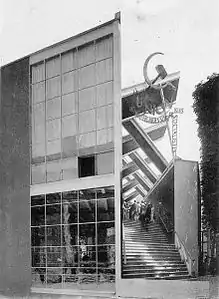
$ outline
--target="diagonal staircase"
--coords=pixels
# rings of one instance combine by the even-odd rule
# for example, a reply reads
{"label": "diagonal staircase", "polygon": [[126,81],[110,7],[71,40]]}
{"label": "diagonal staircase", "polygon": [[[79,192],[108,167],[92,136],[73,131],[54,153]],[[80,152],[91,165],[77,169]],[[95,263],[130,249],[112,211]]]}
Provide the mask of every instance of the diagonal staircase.
{"label": "diagonal staircase", "polygon": [[124,278],[136,278],[159,279],[188,279],[189,277],[188,271],[185,263],[181,259],[180,255],[174,244],[169,244],[166,236],[158,223],[151,223],[147,225],[147,229],[143,228],[140,222],[128,220],[124,222],[125,246],[125,257],[123,251],[124,260],[122,273]]}

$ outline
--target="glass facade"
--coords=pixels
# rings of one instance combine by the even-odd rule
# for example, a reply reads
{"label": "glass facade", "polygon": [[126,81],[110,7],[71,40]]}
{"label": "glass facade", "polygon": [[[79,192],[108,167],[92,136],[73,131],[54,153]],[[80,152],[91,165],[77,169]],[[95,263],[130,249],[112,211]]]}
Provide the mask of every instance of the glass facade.
{"label": "glass facade", "polygon": [[[32,119],[32,184],[52,182],[57,181],[78,178],[78,157],[92,154],[96,154],[97,165],[95,174],[113,173],[113,167],[113,57],[113,37],[110,35],[106,37],[73,49],[69,51],[50,58],[32,66],[31,71]],[[103,169],[103,164],[108,165]]]}
{"label": "glass facade", "polygon": [[114,186],[99,188],[48,194],[43,194],[31,197],[31,235],[32,257],[32,276],[33,286],[67,288],[91,289],[103,285],[113,285],[115,280],[115,237]]}

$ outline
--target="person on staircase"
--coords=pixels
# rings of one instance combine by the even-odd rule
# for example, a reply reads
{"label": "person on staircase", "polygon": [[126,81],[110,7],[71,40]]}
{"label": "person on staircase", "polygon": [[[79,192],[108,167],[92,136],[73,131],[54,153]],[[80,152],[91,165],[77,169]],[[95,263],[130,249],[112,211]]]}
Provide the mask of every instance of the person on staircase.
{"label": "person on staircase", "polygon": [[154,216],[155,212],[154,214],[155,210],[154,206],[155,205],[151,204],[151,219],[150,220],[153,224],[154,220]]}
{"label": "person on staircase", "polygon": [[134,201],[130,208],[130,220],[136,220],[137,206],[136,200],[134,200]]}
{"label": "person on staircase", "polygon": [[146,226],[145,225],[145,220],[146,210],[146,206],[143,200],[142,199],[140,210],[140,214],[139,219],[141,223],[142,227]]}
{"label": "person on staircase", "polygon": [[149,202],[146,209],[145,220],[146,229],[148,229],[147,225],[150,223],[151,217],[151,203]]}

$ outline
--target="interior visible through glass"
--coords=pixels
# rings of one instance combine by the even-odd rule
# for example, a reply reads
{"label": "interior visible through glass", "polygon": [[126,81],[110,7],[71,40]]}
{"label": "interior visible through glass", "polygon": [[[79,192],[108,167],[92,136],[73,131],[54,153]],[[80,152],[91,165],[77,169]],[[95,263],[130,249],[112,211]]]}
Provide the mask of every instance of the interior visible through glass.
{"label": "interior visible through glass", "polygon": [[31,235],[32,257],[32,286],[36,287],[70,288],[89,289],[102,289],[113,290],[115,279],[115,239],[114,186],[97,188],[48,194],[42,194],[31,197]]}

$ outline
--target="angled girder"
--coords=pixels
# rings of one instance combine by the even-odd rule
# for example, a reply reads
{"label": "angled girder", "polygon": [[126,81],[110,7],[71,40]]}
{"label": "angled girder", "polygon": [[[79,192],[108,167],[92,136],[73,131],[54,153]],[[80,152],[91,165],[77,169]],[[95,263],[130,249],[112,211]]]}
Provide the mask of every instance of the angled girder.
{"label": "angled girder", "polygon": [[[153,126],[144,130],[149,136],[153,141],[154,141],[162,137],[163,137],[164,134],[166,129],[166,124],[158,124],[160,125]],[[140,147],[139,146],[138,143],[129,135],[123,137],[123,155],[127,154],[135,150]]]}
{"label": "angled girder", "polygon": [[138,167],[147,177],[153,184],[157,181],[157,177],[155,173],[151,170],[140,156],[136,153],[131,153],[129,156]]}
{"label": "angled girder", "polygon": [[138,169],[137,165],[133,162],[128,163],[123,169],[122,172],[122,178],[124,178],[129,175],[133,173],[138,170]]}
{"label": "angled girder", "polygon": [[126,197],[122,197],[124,198],[124,201],[129,201],[137,197],[139,193],[137,192],[139,191],[134,190],[133,192]]}
{"label": "angled girder", "polygon": [[141,176],[142,175],[137,174],[139,173],[134,173],[133,176],[139,183],[148,193],[150,189],[150,188],[146,182]]}
{"label": "angled girder", "polygon": [[131,120],[123,123],[124,127],[135,140],[151,161],[155,164],[158,169],[162,172],[167,168],[168,163],[161,153],[154,144],[150,137],[142,129],[134,119]]}
{"label": "angled girder", "polygon": [[[127,174],[130,175],[128,174],[132,174],[132,175],[142,187],[146,192],[147,193],[150,189],[150,188],[146,182],[142,177],[140,174],[134,172],[138,170],[139,170],[139,169],[135,163],[134,162],[126,163],[123,159],[123,165],[125,168],[123,170],[131,173]],[[140,188],[136,187],[135,189],[138,191],[140,190],[141,195],[144,196],[147,194],[142,194],[142,192]],[[131,171],[134,169],[136,170],[132,172]],[[129,178],[128,180],[130,180]]]}
{"label": "angled girder", "polygon": [[[139,186],[137,186],[135,187],[136,191],[138,191],[139,194],[143,197],[145,197],[147,193],[147,192],[144,193]],[[146,191],[146,190],[145,189],[145,191]]]}
{"label": "angled girder", "polygon": [[133,180],[129,180],[127,184],[125,184],[122,190],[123,194],[124,193],[128,191],[134,187],[138,185],[138,181],[135,179],[131,179]]}

